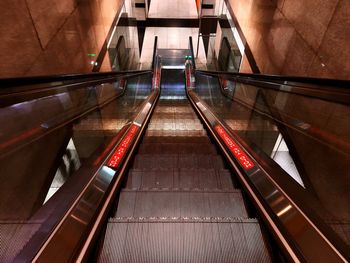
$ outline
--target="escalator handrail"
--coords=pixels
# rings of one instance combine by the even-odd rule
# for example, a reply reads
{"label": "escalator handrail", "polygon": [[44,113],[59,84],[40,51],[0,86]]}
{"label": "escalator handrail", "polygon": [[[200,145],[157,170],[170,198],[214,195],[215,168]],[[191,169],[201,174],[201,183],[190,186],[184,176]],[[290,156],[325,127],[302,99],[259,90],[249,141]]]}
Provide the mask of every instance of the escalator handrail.
{"label": "escalator handrail", "polygon": [[206,75],[213,76],[246,84],[258,86],[264,88],[307,96],[329,101],[332,101],[344,104],[350,104],[350,81],[344,80],[328,79],[284,76],[264,75],[259,74],[237,73],[225,72],[203,71],[199,70],[195,72]]}
{"label": "escalator handrail", "polygon": [[191,58],[193,69],[196,69],[195,58],[193,46],[193,42],[192,37],[191,35],[189,38],[189,49],[191,54]]}
{"label": "escalator handrail", "polygon": [[308,84],[311,86],[313,85],[322,86],[342,88],[349,90],[350,80],[337,79],[325,78],[307,77],[297,76],[277,75],[261,74],[246,73],[234,72],[218,71],[200,70],[196,70],[197,73],[200,73],[219,76],[219,75],[231,77],[242,77],[265,81],[285,82],[286,84],[293,83],[297,83],[301,84],[302,83],[306,85]]}
{"label": "escalator handrail", "polygon": [[[58,121],[53,119],[49,120],[42,124],[49,124],[45,127],[42,125],[38,126],[32,129],[24,131],[22,134],[14,134],[14,138],[17,140],[8,140],[0,144],[0,155],[4,156],[9,154],[16,150],[18,150],[51,133],[62,127],[66,126],[72,123],[78,119],[83,117],[97,109],[102,108],[119,97],[123,96],[125,91],[125,86],[121,93],[120,93],[103,101],[96,104],[83,109],[84,110],[79,110],[75,112],[65,120],[60,120],[60,116],[54,116],[59,119]],[[69,114],[65,112],[65,118]],[[27,132],[31,130],[33,132]]]}
{"label": "escalator handrail", "polygon": [[[58,223],[42,246],[32,254],[33,262],[47,262],[54,257],[62,259],[64,261],[86,261],[95,241],[99,231],[105,222],[109,210],[114,201],[114,199],[120,186],[127,167],[141,139],[141,137],[154,108],[159,96],[160,92],[158,88],[153,88],[151,93],[147,98],[143,104],[140,111],[134,119],[128,123],[128,127],[113,148],[108,154],[97,171],[73,204]],[[88,222],[84,222],[84,212],[81,208],[79,211],[79,204],[86,204],[86,195],[91,204],[95,204],[96,208],[93,212]],[[124,147],[124,154],[121,158],[119,163],[115,167],[111,164],[120,152],[120,147]],[[73,243],[65,256],[60,250],[68,240]],[[107,184],[101,198],[95,198],[97,192],[101,191],[99,185],[103,183]],[[71,227],[73,223],[77,224],[84,229],[73,233]],[[104,182],[112,171],[113,177],[110,182]],[[92,194],[90,189],[94,189],[96,193]]]}
{"label": "escalator handrail", "polygon": [[20,77],[0,78],[0,90],[5,88],[12,87],[24,86],[37,85],[43,85],[53,83],[60,82],[64,83],[70,81],[82,81],[85,79],[98,79],[104,77],[111,77],[123,75],[141,74],[143,73],[150,72],[150,70],[132,70],[128,71],[120,71],[98,72],[70,74],[50,75],[45,75],[25,77]]}
{"label": "escalator handrail", "polygon": [[1,108],[8,105],[15,101],[16,103],[27,100],[27,96],[30,99],[34,97],[39,96],[38,93],[49,93],[47,94],[56,93],[60,90],[68,90],[68,91],[80,88],[89,87],[96,85],[113,82],[119,79],[126,79],[130,77],[135,77],[141,75],[150,73],[151,71],[148,70],[144,71],[140,71],[124,75],[120,74],[108,75],[100,77],[96,77],[92,78],[87,76],[86,78],[80,79],[82,78],[71,80],[69,79],[60,81],[46,82],[40,83],[38,84],[7,87],[0,84],[0,90]]}
{"label": "escalator handrail", "polygon": [[154,68],[158,65],[154,64],[156,63],[157,50],[158,44],[158,36],[155,36],[154,41],[153,54],[152,58],[152,62],[151,67],[152,65],[152,70],[154,70]]}
{"label": "escalator handrail", "polygon": [[[300,203],[295,203],[285,191],[278,184],[272,175],[268,173],[264,166],[260,164],[254,151],[237,136],[234,135],[224,122],[222,122],[218,116],[210,110],[206,103],[195,94],[195,84],[191,83],[187,89],[188,96],[193,106],[201,117],[236,172],[243,187],[251,197],[253,202],[260,212],[260,214],[279,241],[279,242],[291,260],[296,261],[304,261],[304,253],[310,253],[306,244],[302,247],[296,245],[298,241],[295,235],[291,235],[285,221],[287,216],[293,216],[293,212],[302,220],[308,231],[311,231],[314,237],[313,241],[320,245],[320,253],[313,251],[311,256],[314,260],[321,255],[326,259],[328,256],[337,260],[332,262],[346,262],[345,257],[349,257],[349,253],[341,240],[324,224],[314,220],[320,220],[317,215],[308,216],[310,211],[306,214]],[[229,148],[225,142],[218,134],[215,129],[218,124],[234,143],[240,147],[248,158],[255,164],[250,170],[244,170],[237,158],[229,150]],[[288,205],[283,207],[289,208],[285,210],[280,210],[280,215],[276,212],[277,206],[271,202],[263,195],[259,191],[259,186],[261,190],[272,188],[276,192],[272,195],[267,197],[273,201],[279,200],[279,204]],[[186,72],[186,79],[188,74]]]}

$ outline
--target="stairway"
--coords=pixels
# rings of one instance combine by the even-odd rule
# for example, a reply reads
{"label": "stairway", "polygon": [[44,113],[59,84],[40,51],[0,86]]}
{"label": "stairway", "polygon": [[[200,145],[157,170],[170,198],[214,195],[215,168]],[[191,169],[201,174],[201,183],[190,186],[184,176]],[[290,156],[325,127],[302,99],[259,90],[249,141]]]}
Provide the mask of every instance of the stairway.
{"label": "stairway", "polygon": [[109,219],[103,246],[98,258],[98,262],[270,262],[271,260],[257,220],[248,217],[240,190],[234,188],[229,171],[225,168],[222,158],[219,156],[186,97],[183,81],[183,71],[163,70],[161,96],[156,107],[137,155],[129,172],[125,188],[121,191],[115,215]]}

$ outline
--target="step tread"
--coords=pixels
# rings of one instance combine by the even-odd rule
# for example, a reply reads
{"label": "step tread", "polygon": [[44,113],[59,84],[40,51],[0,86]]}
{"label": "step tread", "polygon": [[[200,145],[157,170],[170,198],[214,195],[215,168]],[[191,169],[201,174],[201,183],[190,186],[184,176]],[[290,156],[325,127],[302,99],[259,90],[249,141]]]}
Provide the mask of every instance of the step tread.
{"label": "step tread", "polygon": [[135,158],[134,165],[133,163],[133,168],[213,168],[220,169],[224,168],[224,164],[222,159],[219,155],[213,154],[138,154]]}
{"label": "step tread", "polygon": [[131,217],[117,217],[109,218],[108,223],[127,223],[131,222],[136,223],[189,223],[255,223],[259,223],[258,218],[235,217],[198,217],[200,216],[192,217],[137,217],[129,216]]}
{"label": "step tread", "polygon": [[173,137],[180,136],[189,137],[187,136],[198,137],[207,136],[207,134],[205,130],[201,129],[196,130],[190,129],[177,130],[168,128],[170,129],[149,130],[146,131],[145,136],[154,136]]}
{"label": "step tread", "polygon": [[162,191],[122,191],[120,195],[116,217],[197,217],[248,217],[242,196],[239,191],[233,192],[196,192]]}
{"label": "step tread", "polygon": [[195,143],[211,143],[209,137],[207,136],[194,136],[196,137],[190,136],[174,136],[170,137],[162,136],[144,136],[142,143],[184,143],[188,142]]}
{"label": "step tread", "polygon": [[2,221],[0,225],[0,262],[12,262],[17,254],[22,250],[29,241],[33,235],[37,232],[42,224],[42,221],[16,222],[6,221]]}
{"label": "step tread", "polygon": [[202,189],[234,189],[230,172],[224,169],[204,169],[200,168],[196,169],[176,168],[162,169],[156,168],[136,169],[134,168],[129,171],[126,188],[134,189],[151,188],[178,188],[195,189],[193,188]]}
{"label": "step tread", "polygon": [[127,223],[108,223],[103,249],[98,259],[98,262],[271,262],[268,251],[264,243],[259,224],[255,222],[209,223],[199,223],[185,222],[175,223],[153,222],[129,222]]}
{"label": "step tread", "polygon": [[150,143],[144,142],[140,145],[139,152],[137,153],[144,154],[180,154],[178,153],[185,154],[192,154],[196,153],[201,154],[216,154],[216,150],[215,146],[209,143],[193,143],[189,142],[177,143],[173,143],[169,142],[165,143]]}
{"label": "step tread", "polygon": [[194,192],[213,193],[237,193],[235,192],[241,193],[241,190],[237,189],[222,189],[216,188],[212,189],[206,188],[169,188],[165,187],[161,188],[155,187],[153,188],[124,188],[120,191],[125,192],[184,192],[182,193],[189,192]]}

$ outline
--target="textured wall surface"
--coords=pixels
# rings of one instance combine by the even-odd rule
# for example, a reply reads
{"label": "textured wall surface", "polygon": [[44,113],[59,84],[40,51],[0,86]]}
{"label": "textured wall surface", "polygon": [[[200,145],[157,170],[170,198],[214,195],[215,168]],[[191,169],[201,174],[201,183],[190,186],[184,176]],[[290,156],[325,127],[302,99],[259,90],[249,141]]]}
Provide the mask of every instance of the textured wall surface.
{"label": "textured wall surface", "polygon": [[[270,74],[298,75],[307,76],[346,79],[350,79],[350,1],[346,0],[233,0],[229,1],[250,47],[261,73]],[[250,68],[245,66],[241,71],[248,72]]]}
{"label": "textured wall surface", "polygon": [[[279,74],[313,76],[346,79],[350,79],[350,15],[350,1],[346,0],[229,0],[250,47],[260,70],[264,74]],[[86,54],[99,52],[121,2],[121,0],[19,0],[1,0],[0,5],[1,16],[0,31],[1,40],[0,45],[0,77],[85,72],[91,71],[91,58]],[[243,71],[248,73],[249,69],[245,60]]]}
{"label": "textured wall surface", "polygon": [[1,40],[0,45],[0,77],[6,77],[36,75],[90,72],[92,67],[91,62],[92,58],[86,54],[91,53],[98,53],[104,41],[122,1],[118,0],[24,0],[1,0],[0,5],[1,18],[0,31]]}

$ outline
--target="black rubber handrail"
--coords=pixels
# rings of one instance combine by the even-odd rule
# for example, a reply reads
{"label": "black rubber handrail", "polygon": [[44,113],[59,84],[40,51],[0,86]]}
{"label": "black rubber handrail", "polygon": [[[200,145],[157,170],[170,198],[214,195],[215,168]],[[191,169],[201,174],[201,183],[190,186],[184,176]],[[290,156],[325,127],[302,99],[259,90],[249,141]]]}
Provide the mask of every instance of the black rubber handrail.
{"label": "black rubber handrail", "polygon": [[31,100],[40,97],[48,96],[62,92],[71,91],[84,88],[111,83],[124,79],[128,79],[130,77],[134,77],[145,74],[150,74],[151,71],[140,71],[140,72],[124,75],[107,76],[94,78],[89,78],[76,80],[72,80],[52,82],[47,82],[40,84],[31,85],[23,86],[16,86],[0,89],[0,107],[5,107],[13,104]]}
{"label": "black rubber handrail", "polygon": [[[276,238],[290,260],[293,261],[303,262],[304,259],[308,259],[312,262],[321,255],[325,260],[332,259],[332,262],[344,262],[345,258],[349,258],[349,253],[347,247],[333,231],[319,217],[314,211],[321,208],[312,200],[298,189],[295,184],[283,180],[282,184],[288,188],[280,188],[281,184],[281,174],[286,174],[283,170],[269,161],[254,145],[248,144],[233,132],[210,108],[195,92],[195,87],[191,81],[191,86],[187,86],[187,94],[192,105],[210,131],[235,171],[244,188],[253,201],[265,222]],[[215,126],[219,126],[224,129],[233,141],[242,148],[245,153],[250,157],[255,166],[253,169],[246,171],[242,168],[236,158],[230,152],[224,140],[219,138],[215,130]],[[317,252],[308,249],[307,244],[303,243],[303,239],[301,233],[295,233],[291,234],[292,225],[288,225],[288,220],[292,220],[292,216],[297,217],[297,221],[306,227],[304,231],[305,235],[311,237],[314,243],[320,245],[321,251]],[[288,194],[280,190],[281,189],[288,190]],[[288,205],[285,209],[280,210],[280,203],[282,208]]]}
{"label": "black rubber handrail", "polygon": [[195,58],[193,47],[192,35],[191,37],[190,35],[189,40],[189,47],[191,54],[191,58],[193,69],[196,69]]}
{"label": "black rubber handrail", "polygon": [[252,74],[240,73],[217,72],[196,70],[197,73],[217,77],[222,80],[227,80],[251,85],[262,88],[270,89],[278,91],[292,93],[334,102],[345,104],[350,104],[350,85],[350,81],[342,80],[321,79],[313,78],[292,77],[284,76],[276,76]]}
{"label": "black rubber handrail", "polygon": [[110,76],[94,78],[89,78],[69,81],[69,80],[65,81],[55,82],[47,82],[42,84],[38,84],[22,86],[17,86],[6,88],[0,89],[0,97],[6,96],[10,96],[27,93],[37,93],[37,92],[58,90],[63,88],[67,90],[70,90],[78,88],[86,87],[90,87],[95,85],[99,85],[105,83],[109,83],[123,79],[128,79],[128,78],[150,73],[150,71],[144,71],[146,72],[134,73],[136,74],[122,75]]}
{"label": "black rubber handrail", "polygon": [[106,78],[109,77],[115,77],[143,74],[151,71],[149,70],[135,70],[131,71],[124,71],[96,72],[84,74],[69,74],[55,75],[37,76],[27,77],[5,78],[0,78],[0,89],[23,86],[42,85],[46,85],[56,86],[65,83],[77,82],[86,80]]}
{"label": "black rubber handrail", "polygon": [[350,91],[350,80],[346,80],[325,78],[304,77],[298,76],[292,76],[270,75],[262,74],[240,73],[235,72],[215,71],[211,71],[197,70],[197,72],[209,75],[222,76],[233,78],[236,77],[243,77],[249,79],[257,80],[262,81],[271,81],[276,82],[287,85],[301,85],[299,84],[308,85],[311,87],[316,86],[321,87],[346,89],[346,90]]}

